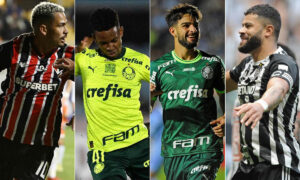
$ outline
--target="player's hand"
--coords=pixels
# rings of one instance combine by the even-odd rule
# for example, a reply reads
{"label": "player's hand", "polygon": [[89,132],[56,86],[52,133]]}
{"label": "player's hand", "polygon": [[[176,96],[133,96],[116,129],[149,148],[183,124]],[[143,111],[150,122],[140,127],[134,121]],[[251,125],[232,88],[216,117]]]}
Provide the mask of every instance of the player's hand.
{"label": "player's hand", "polygon": [[257,103],[253,102],[255,103],[250,103],[244,104],[235,108],[234,109],[235,112],[234,112],[237,116],[241,116],[241,120],[240,121],[241,123],[245,123],[246,126],[248,126],[251,124],[252,124],[251,127],[252,129],[256,126],[257,122],[261,119],[264,112],[264,110],[261,104]]}
{"label": "player's hand", "polygon": [[78,53],[82,51],[86,48],[90,47],[94,40],[94,39],[95,38],[86,36],[82,39],[84,40],[81,40],[80,44],[75,48],[75,53]]}
{"label": "player's hand", "polygon": [[219,137],[224,137],[225,135],[225,115],[222,116],[215,120],[210,122],[210,125],[214,126],[212,127],[214,128],[212,128],[216,136],[217,135]]}
{"label": "player's hand", "polygon": [[150,86],[151,98],[157,96],[161,95],[163,92],[162,91],[158,91],[157,92],[156,87],[154,83],[150,83]]}
{"label": "player's hand", "polygon": [[63,73],[58,77],[63,78],[72,78],[74,75],[74,61],[70,60],[72,59],[65,58],[61,58],[61,59],[56,60],[53,66],[56,68],[64,70],[63,71]]}

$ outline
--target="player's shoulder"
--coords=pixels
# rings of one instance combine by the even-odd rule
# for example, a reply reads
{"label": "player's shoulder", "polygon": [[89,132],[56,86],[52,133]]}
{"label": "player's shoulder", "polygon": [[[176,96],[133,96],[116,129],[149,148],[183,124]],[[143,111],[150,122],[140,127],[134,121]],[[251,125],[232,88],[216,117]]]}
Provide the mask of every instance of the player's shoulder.
{"label": "player's shoulder", "polygon": [[274,54],[270,55],[270,63],[273,64],[287,64],[292,66],[297,65],[296,61],[290,56],[287,54]]}
{"label": "player's shoulder", "polygon": [[88,59],[93,58],[97,56],[99,56],[99,55],[96,49],[92,49],[86,48],[85,49],[78,53],[76,53],[76,59],[80,60],[81,59]]}
{"label": "player's shoulder", "polygon": [[131,58],[136,58],[140,60],[149,60],[149,57],[145,54],[132,49],[128,47],[124,47],[126,48],[126,51],[125,56]]}
{"label": "player's shoulder", "polygon": [[12,49],[13,45],[13,40],[9,40],[11,41],[8,41],[2,44],[0,44],[0,52],[4,51],[2,52],[4,52],[8,49]]}
{"label": "player's shoulder", "polygon": [[98,54],[96,50],[97,49],[92,49],[87,48],[83,49],[80,53],[77,54],[91,55],[89,54]]}
{"label": "player's shoulder", "polygon": [[213,63],[223,63],[223,61],[221,57],[217,55],[213,54],[200,50],[198,51],[200,52],[202,57],[201,58],[201,59],[206,60]]}

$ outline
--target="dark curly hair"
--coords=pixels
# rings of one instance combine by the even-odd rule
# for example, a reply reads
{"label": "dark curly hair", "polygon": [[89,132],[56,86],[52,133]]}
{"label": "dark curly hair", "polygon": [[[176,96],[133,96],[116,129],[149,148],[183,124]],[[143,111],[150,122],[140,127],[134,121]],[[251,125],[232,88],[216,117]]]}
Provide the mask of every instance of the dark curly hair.
{"label": "dark curly hair", "polygon": [[177,23],[177,21],[181,19],[185,14],[190,14],[190,15],[198,20],[201,20],[202,18],[202,14],[199,9],[195,6],[185,3],[180,3],[169,10],[166,16],[166,20],[169,27],[170,27]]}
{"label": "dark curly hair", "polygon": [[96,10],[91,14],[90,18],[90,22],[92,26],[93,30],[98,31],[105,31],[110,29],[111,28],[116,26],[118,28],[120,27],[119,18],[119,17],[116,11],[110,8],[101,8]]}

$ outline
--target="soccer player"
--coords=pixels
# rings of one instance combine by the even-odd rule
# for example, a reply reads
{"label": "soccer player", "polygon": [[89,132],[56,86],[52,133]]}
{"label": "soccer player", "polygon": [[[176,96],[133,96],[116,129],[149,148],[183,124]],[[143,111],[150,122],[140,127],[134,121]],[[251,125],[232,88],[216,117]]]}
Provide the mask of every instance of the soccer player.
{"label": "soccer player", "polygon": [[72,78],[74,70],[74,64],[72,60],[74,48],[66,45],[65,40],[68,32],[65,26],[67,20],[62,6],[53,3],[43,2],[34,7],[32,11],[31,22],[33,33],[23,34],[4,44],[0,45],[0,55],[1,59],[0,68],[1,73],[0,118],[0,179],[8,180],[15,179],[25,179],[40,180],[45,178],[53,156],[53,151],[58,145],[62,115],[60,109],[61,105],[60,98],[64,85],[68,78]]}
{"label": "soccer player", "polygon": [[156,60],[151,63],[150,90],[153,97],[152,103],[158,95],[163,109],[163,113],[164,129],[162,137],[162,154],[164,157],[164,166],[167,179],[172,180],[215,179],[216,174],[223,159],[222,150],[223,146],[224,126],[225,121],[224,116],[217,119],[217,109],[215,100],[213,96],[215,88],[220,98],[220,104],[224,113],[224,76],[225,70],[221,59],[217,56],[195,49],[197,45],[200,35],[199,22],[202,18],[202,14],[197,7],[187,4],[178,4],[170,10],[166,16],[166,20],[169,27],[169,31],[174,38],[175,49]]}
{"label": "soccer player", "polygon": [[261,179],[265,180],[282,179],[288,179],[292,180],[300,178],[300,147],[294,136],[293,131],[297,109],[299,85],[299,71],[296,63],[277,43],[281,26],[281,22],[280,15],[276,9],[266,4],[260,4],[249,8],[244,14],[245,16],[242,23],[242,27],[239,32],[241,40],[238,50],[243,53],[251,53],[241,63],[230,71],[226,72],[226,91],[228,92],[237,89],[240,105],[234,109],[237,116],[240,117],[240,138],[241,150],[243,157],[238,169],[232,179],[235,180],[248,180]]}
{"label": "soccer player", "polygon": [[87,127],[89,152],[88,153],[88,162],[93,178],[98,180],[102,179],[127,180],[126,174],[133,179],[149,179],[149,147],[148,130],[144,124],[139,101],[141,81],[149,81],[150,60],[147,56],[122,45],[122,40],[124,29],[120,25],[118,15],[115,10],[108,8],[101,8],[93,12],[90,19],[91,24],[93,28],[93,36],[98,48],[96,49],[82,48],[88,46],[90,38],[83,40],[77,49],[84,50],[76,54],[75,63],[75,75],[81,75],[83,83],[83,93],[85,113],[88,121]]}

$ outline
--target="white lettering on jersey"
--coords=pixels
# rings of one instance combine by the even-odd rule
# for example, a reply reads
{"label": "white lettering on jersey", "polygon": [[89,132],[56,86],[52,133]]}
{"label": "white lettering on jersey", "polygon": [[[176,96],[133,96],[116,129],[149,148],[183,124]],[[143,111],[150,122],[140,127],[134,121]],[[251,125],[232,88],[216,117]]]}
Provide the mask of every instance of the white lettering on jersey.
{"label": "white lettering on jersey", "polygon": [[193,139],[177,140],[173,141],[173,147],[174,149],[178,147],[178,146],[182,148],[189,147],[191,147],[199,145],[208,144],[206,145],[210,144],[210,137],[208,136],[201,136]]}
{"label": "white lettering on jersey", "polygon": [[168,94],[168,99],[171,100],[177,99],[178,98],[186,100],[184,101],[189,101],[191,98],[192,97],[196,98],[197,97],[207,98],[208,96],[208,89],[200,89],[199,90],[198,85],[192,85],[187,89],[179,90],[169,91]]}

